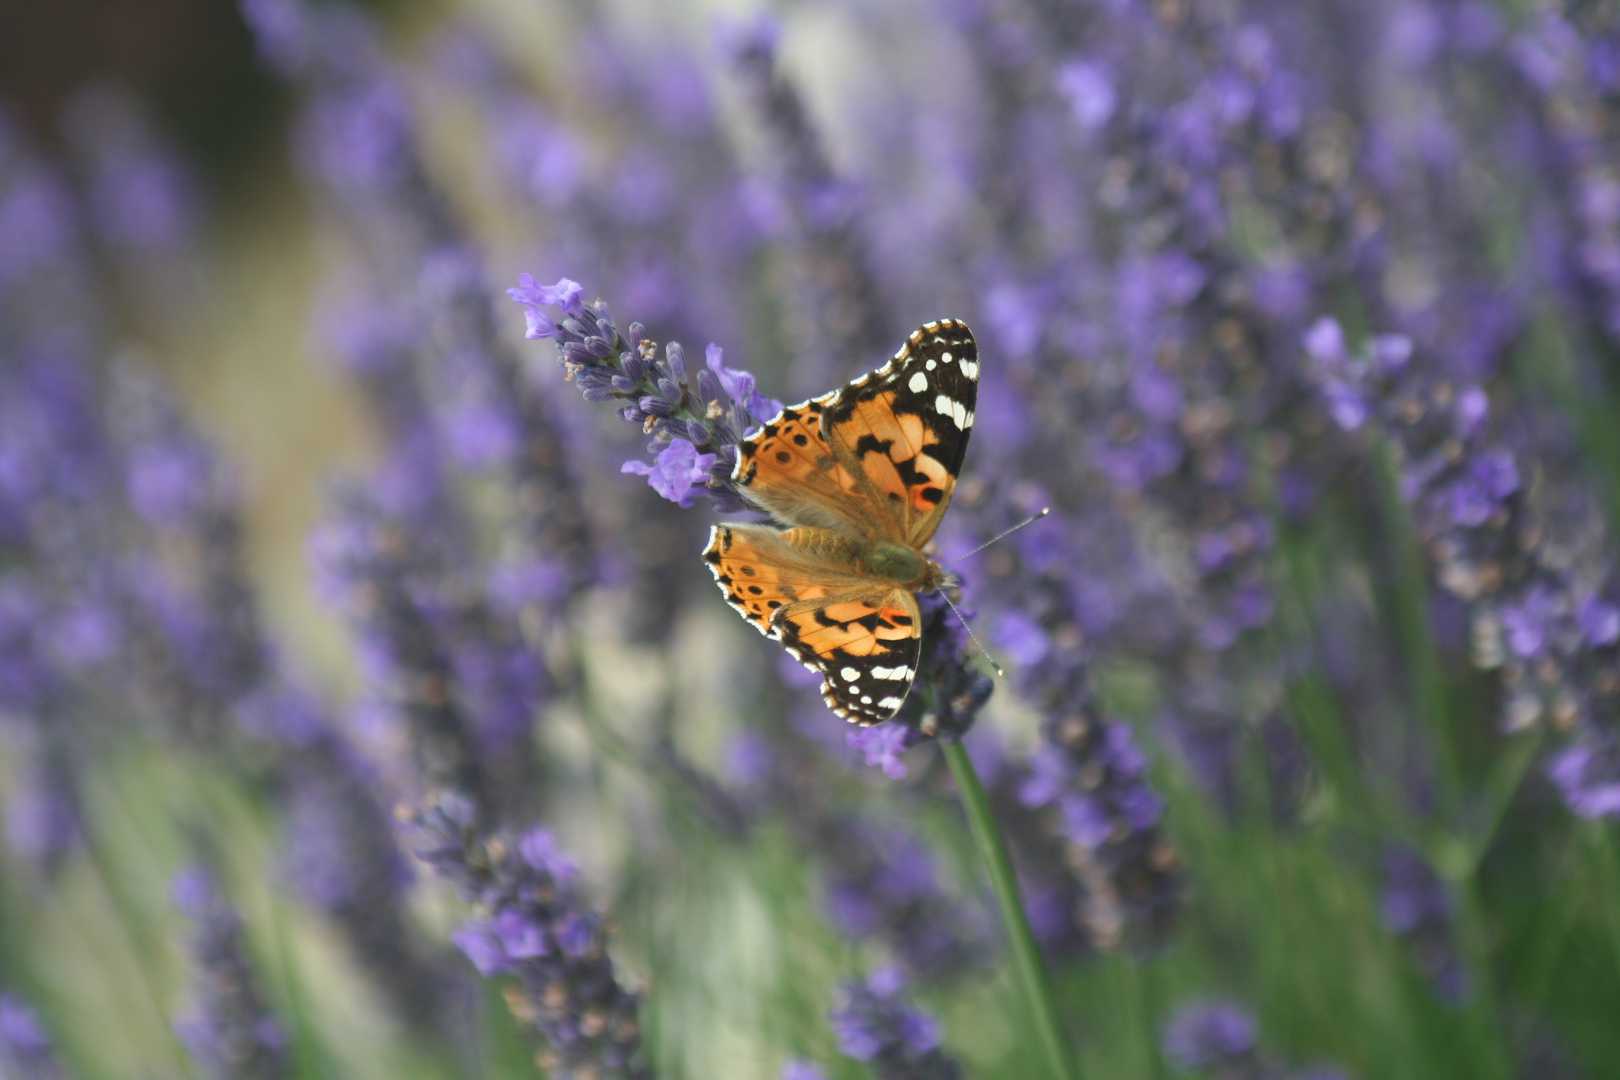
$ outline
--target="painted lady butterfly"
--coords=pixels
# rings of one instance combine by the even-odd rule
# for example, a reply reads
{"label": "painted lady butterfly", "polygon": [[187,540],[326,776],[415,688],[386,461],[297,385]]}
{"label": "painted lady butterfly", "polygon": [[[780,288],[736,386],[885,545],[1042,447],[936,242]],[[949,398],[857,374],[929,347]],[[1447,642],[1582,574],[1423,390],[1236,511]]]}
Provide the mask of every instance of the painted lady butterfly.
{"label": "painted lady butterfly", "polygon": [[773,523],[715,525],[703,556],[733,609],[822,678],[822,695],[834,713],[868,726],[891,719],[902,706],[919,667],[921,619],[917,596],[949,585],[949,575],[924,551],[949,505],[972,427],[977,394],[978,354],[970,329],[958,320],[940,320],[916,329],[889,363],[833,392],[786,409],[741,442],[732,480],[744,495],[771,515]]}

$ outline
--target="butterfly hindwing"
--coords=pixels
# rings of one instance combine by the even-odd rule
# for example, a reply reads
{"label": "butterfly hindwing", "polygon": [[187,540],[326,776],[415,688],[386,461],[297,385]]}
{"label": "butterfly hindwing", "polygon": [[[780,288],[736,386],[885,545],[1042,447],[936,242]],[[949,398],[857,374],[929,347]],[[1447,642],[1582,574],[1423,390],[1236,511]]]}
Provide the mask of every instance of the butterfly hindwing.
{"label": "butterfly hindwing", "polygon": [[883,535],[921,547],[938,528],[960,472],[973,422],[978,383],[978,355],[975,340],[966,325],[956,320],[940,320],[917,329],[888,364],[840,389],[822,411],[822,432],[838,464],[853,477],[863,499],[884,524]]}
{"label": "butterfly hindwing", "polygon": [[804,602],[783,610],[775,619],[781,643],[800,661],[818,670],[823,678],[821,693],[828,706],[842,718],[864,725],[885,722],[899,710],[909,692],[919,664],[921,615],[914,594],[903,590],[878,588],[821,601]]}
{"label": "butterfly hindwing", "polygon": [[722,524],[711,527],[710,541],[702,555],[729,602],[753,627],[775,640],[780,636],[772,621],[778,610],[805,600],[816,600],[861,589],[861,579],[849,572],[842,572],[793,542],[793,531],[783,532],[765,524]]}
{"label": "butterfly hindwing", "polygon": [[703,556],[732,607],[760,632],[782,643],[796,659],[823,676],[822,695],[834,712],[857,723],[870,724],[889,719],[907,695],[918,665],[921,620],[915,597],[909,592],[867,580],[837,567],[842,548],[823,529],[803,528],[780,531],[765,524],[722,524],[714,526]]}

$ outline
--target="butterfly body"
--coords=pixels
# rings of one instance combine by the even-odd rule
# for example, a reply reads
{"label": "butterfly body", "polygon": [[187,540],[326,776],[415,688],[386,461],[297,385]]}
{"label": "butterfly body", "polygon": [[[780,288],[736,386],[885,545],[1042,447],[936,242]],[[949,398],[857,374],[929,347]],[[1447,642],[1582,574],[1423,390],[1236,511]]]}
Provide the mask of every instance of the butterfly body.
{"label": "butterfly body", "polygon": [[976,401],[978,356],[970,330],[957,320],[940,320],[917,329],[889,363],[833,392],[787,408],[740,443],[732,479],[741,492],[775,519],[771,522],[715,525],[703,555],[730,603],[750,623],[823,677],[822,696],[834,711],[855,723],[872,724],[892,718],[903,703],[918,669],[922,618],[916,596],[953,583],[926,550],[949,502],[965,453]]}

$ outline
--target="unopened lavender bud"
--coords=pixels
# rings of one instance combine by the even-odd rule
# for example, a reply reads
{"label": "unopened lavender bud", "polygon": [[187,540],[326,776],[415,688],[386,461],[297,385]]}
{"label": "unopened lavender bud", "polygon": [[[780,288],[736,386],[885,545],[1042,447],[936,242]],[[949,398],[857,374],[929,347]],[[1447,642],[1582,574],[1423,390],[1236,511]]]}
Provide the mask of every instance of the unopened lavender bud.
{"label": "unopened lavender bud", "polygon": [[628,340],[634,349],[638,349],[641,344],[646,338],[646,329],[643,324],[637,321],[633,321],[629,326],[627,333]]}
{"label": "unopened lavender bud", "polygon": [[700,399],[706,404],[721,399],[721,387],[714,374],[706,369],[698,371],[698,390]]}
{"label": "unopened lavender bud", "polygon": [[683,350],[676,346],[666,350],[666,361],[673,379],[684,387],[688,379],[687,371],[685,367]]}
{"label": "unopened lavender bud", "polygon": [[[686,423],[687,437],[694,445],[703,446],[711,442],[712,434],[707,426],[701,422],[693,420]],[[727,474],[729,478],[729,469]]]}
{"label": "unopened lavender bud", "polygon": [[626,351],[620,354],[620,366],[625,376],[639,383],[646,376],[645,367],[639,357],[632,351]]}
{"label": "unopened lavender bud", "polygon": [[675,409],[672,403],[662,398],[651,396],[645,396],[640,399],[639,406],[644,413],[660,417],[670,417]]}
{"label": "unopened lavender bud", "polygon": [[624,394],[634,394],[638,389],[638,385],[636,380],[623,375],[617,375],[612,378],[612,385],[615,390]]}
{"label": "unopened lavender bud", "polygon": [[591,336],[584,341],[584,347],[589,354],[597,359],[607,359],[613,355],[612,346],[608,340],[599,336]]}
{"label": "unopened lavender bud", "polygon": [[673,403],[678,403],[683,396],[683,391],[675,382],[667,378],[660,378],[657,385],[660,393],[665,399]]}

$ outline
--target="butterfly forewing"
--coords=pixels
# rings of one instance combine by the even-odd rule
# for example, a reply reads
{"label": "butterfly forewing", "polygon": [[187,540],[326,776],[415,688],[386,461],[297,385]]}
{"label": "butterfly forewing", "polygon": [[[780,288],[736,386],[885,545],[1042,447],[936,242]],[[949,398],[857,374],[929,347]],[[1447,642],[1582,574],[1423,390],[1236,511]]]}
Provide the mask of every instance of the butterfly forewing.
{"label": "butterfly forewing", "polygon": [[833,395],[787,407],[751,435],[741,441],[732,479],[741,492],[783,524],[817,526],[841,531],[857,536],[864,534],[869,514],[863,512],[855,480],[834,458],[821,429],[821,417],[826,403]]}
{"label": "butterfly forewing", "polygon": [[938,528],[960,472],[973,422],[978,383],[978,355],[975,341],[964,323],[943,319],[915,330],[888,364],[840,389],[822,412],[822,433],[838,462],[851,476],[882,522],[885,536],[921,547]]}

